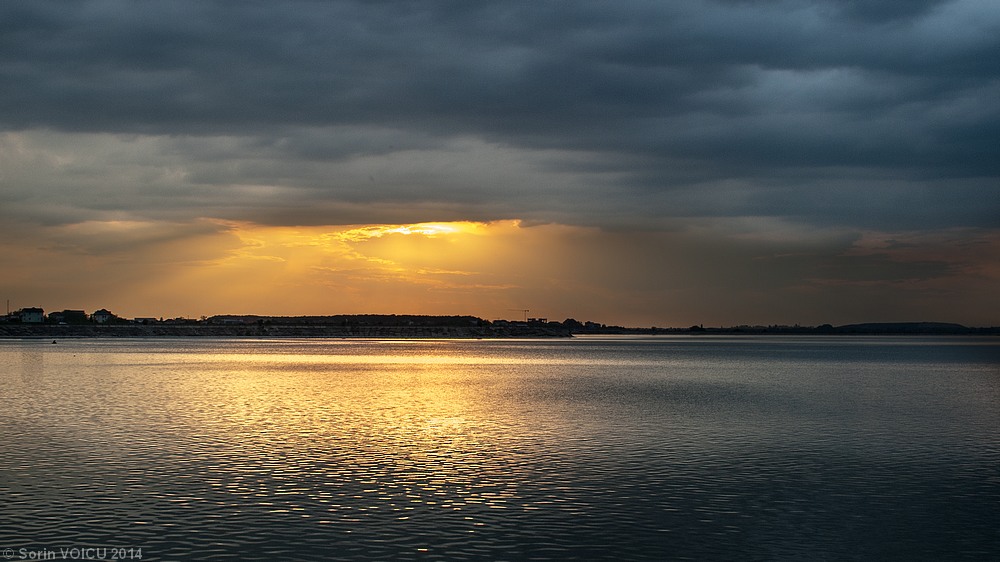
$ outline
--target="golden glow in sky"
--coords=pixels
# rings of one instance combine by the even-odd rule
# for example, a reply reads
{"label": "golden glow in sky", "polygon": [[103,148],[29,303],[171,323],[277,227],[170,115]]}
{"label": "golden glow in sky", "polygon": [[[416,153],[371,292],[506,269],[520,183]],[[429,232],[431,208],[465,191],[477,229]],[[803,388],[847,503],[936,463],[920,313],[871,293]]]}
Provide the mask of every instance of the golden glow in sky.
{"label": "golden glow in sky", "polygon": [[466,222],[451,222],[449,223],[421,223],[409,225],[380,225],[355,228],[337,233],[336,237],[343,240],[359,241],[372,238],[380,238],[384,236],[393,234],[410,235],[420,235],[431,238],[443,235],[466,233],[484,233],[486,225],[482,223]]}
{"label": "golden glow in sky", "polygon": [[183,287],[204,288],[190,297],[199,304],[191,308],[216,313],[254,313],[291,315],[353,313],[473,314],[488,318],[504,317],[510,308],[526,308],[527,293],[537,290],[537,275],[547,276],[557,269],[557,256],[547,250],[544,233],[557,227],[523,228],[517,220],[486,223],[464,222],[442,222],[401,225],[274,227],[242,223],[224,223],[225,235],[234,240],[233,247],[209,262],[181,268],[159,281],[154,281],[150,293],[168,294]]}
{"label": "golden glow in sky", "polygon": [[[571,318],[634,326],[683,326],[699,323],[849,323],[877,305],[904,320],[914,297],[928,310],[927,317],[948,318],[957,286],[968,299],[986,302],[993,298],[997,271],[965,265],[980,263],[988,253],[1000,260],[1000,240],[983,236],[978,245],[960,243],[970,236],[962,231],[935,236],[918,233],[869,233],[858,240],[837,230],[798,233],[796,226],[735,222],[721,235],[710,237],[697,227],[665,232],[620,231],[556,224],[528,225],[516,220],[485,222],[466,221],[376,225],[270,226],[247,222],[206,219],[190,222],[123,220],[91,221],[47,227],[26,238],[16,224],[6,226],[0,245],[4,258],[4,288],[14,307],[41,306],[47,310],[107,308],[124,317],[194,317],[224,314],[297,315],[378,314],[474,315],[487,319],[520,318],[526,308],[530,316],[559,321]],[[831,302],[838,302],[839,318],[824,312]],[[780,226],[782,237],[767,236]],[[856,272],[850,278],[837,271]],[[908,293],[897,291],[904,282]]]}

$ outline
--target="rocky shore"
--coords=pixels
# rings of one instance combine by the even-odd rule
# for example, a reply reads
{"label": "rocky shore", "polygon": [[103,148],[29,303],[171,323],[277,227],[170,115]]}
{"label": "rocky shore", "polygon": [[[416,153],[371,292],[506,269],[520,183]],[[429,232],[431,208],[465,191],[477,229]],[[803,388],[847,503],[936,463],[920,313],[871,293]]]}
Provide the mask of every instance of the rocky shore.
{"label": "rocky shore", "polygon": [[571,337],[570,330],[552,324],[538,325],[483,326],[346,326],[316,325],[231,325],[227,326],[194,324],[171,325],[167,324],[78,325],[22,324],[0,324],[0,339],[120,338],[193,337],[232,338],[449,338],[510,338]]}

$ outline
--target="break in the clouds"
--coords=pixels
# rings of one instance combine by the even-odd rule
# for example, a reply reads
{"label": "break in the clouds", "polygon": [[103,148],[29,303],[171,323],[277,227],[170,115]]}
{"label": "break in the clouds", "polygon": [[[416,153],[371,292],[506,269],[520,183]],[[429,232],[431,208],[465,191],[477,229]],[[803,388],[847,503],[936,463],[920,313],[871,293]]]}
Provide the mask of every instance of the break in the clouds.
{"label": "break in the clouds", "polygon": [[[880,253],[862,252],[859,240],[894,237],[992,249],[1000,213],[1000,5],[990,0],[911,1],[757,0],[511,2],[325,1],[250,2],[93,0],[72,3],[34,0],[0,2],[0,215],[12,240],[58,237],[60,229],[37,236],[11,222],[51,229],[119,221],[190,227],[193,237],[207,224],[255,224],[269,227],[519,220],[525,225],[553,223],[654,240],[636,260],[650,262],[670,254],[674,271],[734,278],[719,291],[750,283],[756,263],[789,276],[773,286],[798,287],[927,284],[933,279],[993,279],[974,252],[904,252],[887,244]],[[778,265],[766,256],[785,255],[783,236],[819,242]],[[613,264],[611,254],[591,254],[593,264]],[[662,279],[664,273],[633,264],[632,269]],[[761,291],[760,302],[773,304],[782,298]],[[681,239],[702,256],[676,250]]]}

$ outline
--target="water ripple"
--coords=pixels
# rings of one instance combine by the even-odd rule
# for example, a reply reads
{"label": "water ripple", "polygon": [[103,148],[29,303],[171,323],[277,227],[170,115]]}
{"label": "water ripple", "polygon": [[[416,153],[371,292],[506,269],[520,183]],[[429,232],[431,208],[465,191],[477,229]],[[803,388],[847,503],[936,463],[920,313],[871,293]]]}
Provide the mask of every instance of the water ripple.
{"label": "water ripple", "polygon": [[285,341],[70,342],[56,350],[27,343],[0,342],[0,361],[15,368],[1,374],[6,412],[0,423],[7,451],[0,462],[0,548],[143,547],[144,560],[203,559],[630,559],[980,559],[996,557],[1000,542],[993,523],[1000,516],[999,373],[981,358],[994,356],[979,341],[966,366],[957,360],[960,349],[949,341],[947,363],[916,362],[894,347],[884,361],[871,362],[871,345],[846,346],[839,339],[835,350],[789,342],[789,355],[764,353],[744,342],[713,355],[699,345],[513,342],[307,342]]}

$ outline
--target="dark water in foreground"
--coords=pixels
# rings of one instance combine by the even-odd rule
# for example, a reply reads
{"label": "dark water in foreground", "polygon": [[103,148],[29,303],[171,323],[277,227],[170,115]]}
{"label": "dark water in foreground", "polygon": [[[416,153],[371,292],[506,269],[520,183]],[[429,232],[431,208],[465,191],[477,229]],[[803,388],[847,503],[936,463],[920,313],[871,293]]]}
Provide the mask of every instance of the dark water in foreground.
{"label": "dark water in foreground", "polygon": [[142,548],[143,559],[484,559],[993,560],[1000,556],[1000,338],[664,337],[660,338],[576,338],[570,341],[133,340],[129,341],[0,342],[0,556],[61,559],[61,549],[96,547]]}

